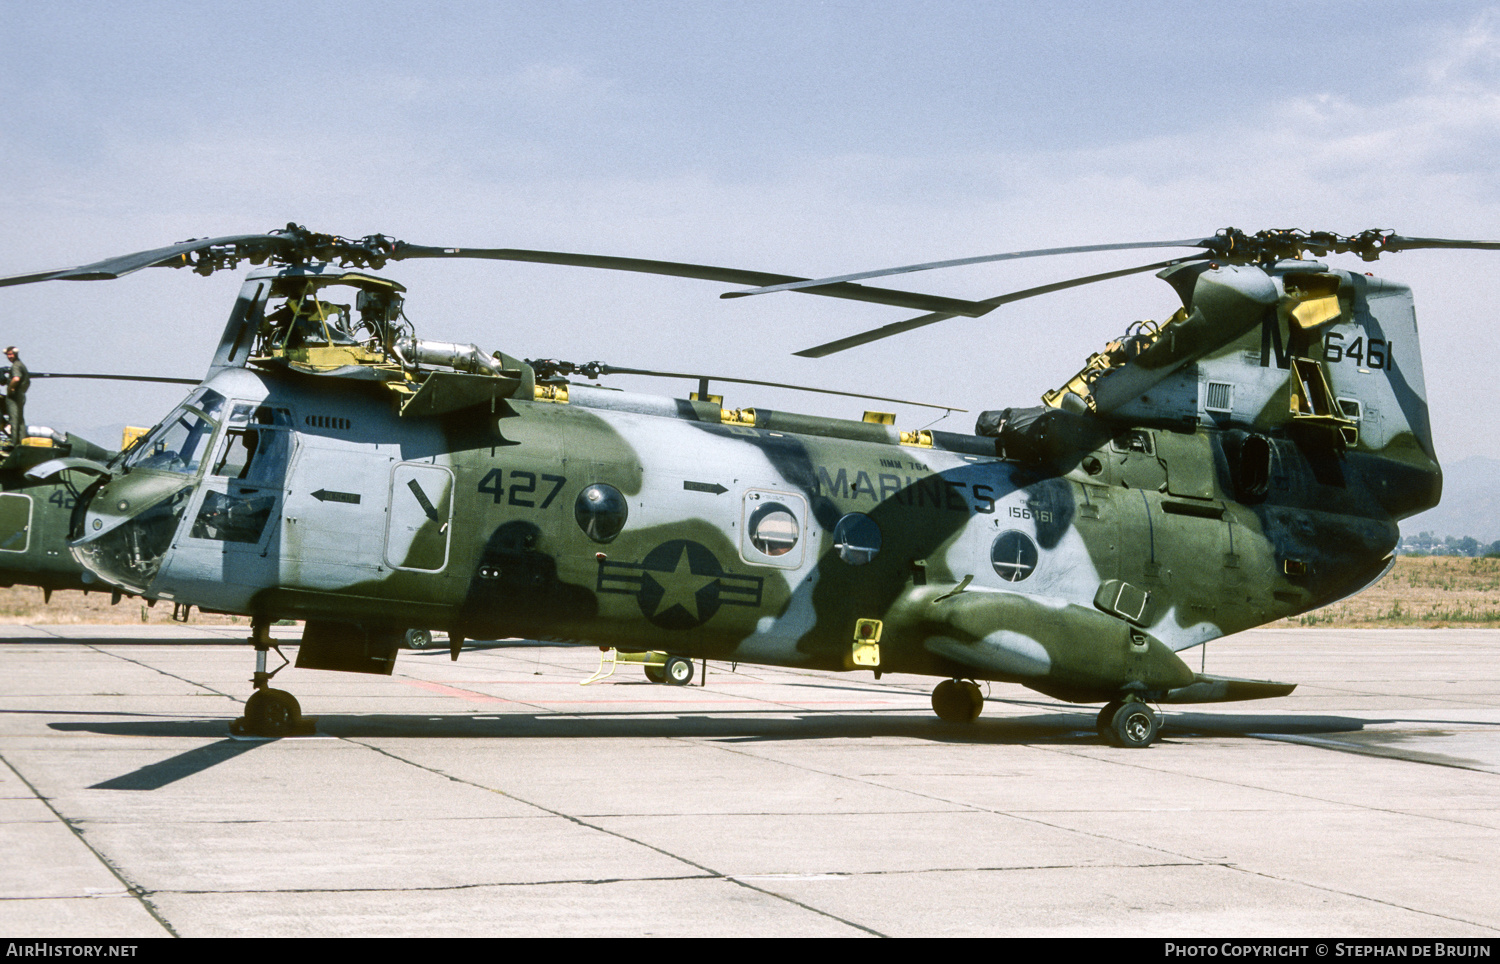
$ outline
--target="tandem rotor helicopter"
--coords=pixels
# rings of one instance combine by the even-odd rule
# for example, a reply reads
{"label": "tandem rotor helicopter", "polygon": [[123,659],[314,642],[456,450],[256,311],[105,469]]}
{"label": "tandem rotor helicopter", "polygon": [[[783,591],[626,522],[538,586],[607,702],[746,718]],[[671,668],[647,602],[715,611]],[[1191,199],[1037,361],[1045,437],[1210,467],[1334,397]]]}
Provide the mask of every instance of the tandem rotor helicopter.
{"label": "tandem rotor helicopter", "polygon": [[[271,686],[269,626],[278,619],[305,620],[297,667],[389,674],[407,630],[446,629],[455,659],[466,638],[523,637],[673,654],[666,673],[684,682],[693,659],[938,676],[932,707],[944,721],[974,721],[983,706],[978,680],[1017,683],[1070,703],[1101,703],[1099,735],[1120,746],[1150,746],[1161,726],[1153,705],[1285,696],[1294,685],[1194,673],[1178,654],[1212,639],[1325,605],[1376,582],[1392,565],[1398,520],[1438,504],[1442,477],[1433,447],[1410,289],[1315,259],[1350,252],[1365,259],[1410,248],[1500,248],[1500,242],[1227,229],[1203,238],[1023,251],[820,279],[679,263],[539,251],[418,246],[379,235],[347,240],[291,225],[280,231],[190,241],[72,268],[0,278],[0,286],[55,280],[106,280],[150,266],[187,267],[203,275],[252,263],[206,376],[149,434],[115,455],[62,436],[17,447],[25,478],[0,484],[0,566],[22,545],[7,578],[44,585],[82,585],[250,617],[257,669],[238,731],[278,736],[302,726],[296,698]],[[418,338],[403,310],[406,289],[376,271],[408,258],[475,258],[645,272],[748,286],[722,298],[789,290],[920,310],[924,315],[797,353],[817,357],[955,317],[978,317],[1014,301],[1134,273],[1157,270],[1182,303],[1165,321],[1133,324],[1035,405],[983,412],[973,434],[899,429],[881,412],[857,421],[722,405],[704,377],[688,399],[629,393],[569,380],[638,370],[514,356]],[[1067,253],[1169,247],[1195,249],[1166,260],[972,301],[859,285],[881,275]]]}

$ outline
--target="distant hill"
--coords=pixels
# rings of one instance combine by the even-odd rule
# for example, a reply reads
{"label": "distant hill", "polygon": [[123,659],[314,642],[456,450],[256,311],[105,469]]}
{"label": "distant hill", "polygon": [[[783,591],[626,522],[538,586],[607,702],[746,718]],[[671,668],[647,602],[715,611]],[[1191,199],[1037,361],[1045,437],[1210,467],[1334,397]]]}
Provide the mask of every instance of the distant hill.
{"label": "distant hill", "polygon": [[1444,482],[1441,502],[1436,508],[1409,518],[1400,524],[1403,535],[1413,535],[1427,530],[1438,538],[1472,536],[1484,544],[1500,540],[1500,459],[1480,456],[1472,456],[1464,459],[1443,464]]}

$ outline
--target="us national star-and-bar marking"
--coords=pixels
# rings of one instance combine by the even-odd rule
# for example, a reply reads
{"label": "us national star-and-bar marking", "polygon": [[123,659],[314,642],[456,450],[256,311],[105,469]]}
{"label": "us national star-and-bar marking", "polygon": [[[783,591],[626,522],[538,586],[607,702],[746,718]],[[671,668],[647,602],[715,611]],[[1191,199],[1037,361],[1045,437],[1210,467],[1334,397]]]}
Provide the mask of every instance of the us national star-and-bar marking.
{"label": "us national star-and-bar marking", "polygon": [[764,578],[727,572],[708,548],[696,542],[678,539],[666,542],[654,549],[639,563],[604,560],[600,564],[596,588],[599,593],[627,594],[636,596],[642,614],[653,624],[663,629],[680,630],[692,629],[708,621],[722,605],[759,606]]}

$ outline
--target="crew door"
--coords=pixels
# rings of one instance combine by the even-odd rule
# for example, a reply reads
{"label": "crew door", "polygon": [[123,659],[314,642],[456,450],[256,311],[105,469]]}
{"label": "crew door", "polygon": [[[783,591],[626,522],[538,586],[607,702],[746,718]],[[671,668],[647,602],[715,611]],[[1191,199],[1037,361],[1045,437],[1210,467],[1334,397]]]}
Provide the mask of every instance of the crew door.
{"label": "crew door", "polygon": [[188,514],[192,521],[180,542],[171,567],[172,584],[181,592],[185,581],[197,580],[249,587],[250,591],[275,583],[278,567],[275,540],[280,528],[284,488],[292,451],[291,415],[287,409],[241,402],[234,403]]}
{"label": "crew door", "polygon": [[432,572],[442,571],[446,566],[451,536],[453,473],[445,467],[426,463],[399,463],[393,467],[385,552],[386,563],[394,569]]}

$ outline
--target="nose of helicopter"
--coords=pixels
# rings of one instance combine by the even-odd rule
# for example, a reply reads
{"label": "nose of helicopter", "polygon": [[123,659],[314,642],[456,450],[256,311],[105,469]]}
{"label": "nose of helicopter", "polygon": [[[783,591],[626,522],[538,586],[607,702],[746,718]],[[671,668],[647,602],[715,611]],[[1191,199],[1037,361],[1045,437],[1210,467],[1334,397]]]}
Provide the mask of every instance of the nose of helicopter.
{"label": "nose of helicopter", "polygon": [[69,547],[79,564],[106,582],[134,592],[145,593],[160,569],[196,483],[192,479],[151,473],[132,473],[109,481],[95,492],[84,508],[81,528]]}

